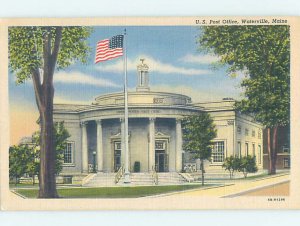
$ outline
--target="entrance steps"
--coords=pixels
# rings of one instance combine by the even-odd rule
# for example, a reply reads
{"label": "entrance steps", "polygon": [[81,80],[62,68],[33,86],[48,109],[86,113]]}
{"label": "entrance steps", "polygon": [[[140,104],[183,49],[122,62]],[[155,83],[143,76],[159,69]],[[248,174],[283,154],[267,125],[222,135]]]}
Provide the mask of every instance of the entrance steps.
{"label": "entrance steps", "polygon": [[95,176],[90,179],[90,180],[83,184],[84,187],[108,187],[115,186],[115,177],[116,173],[108,173],[98,172]]}
{"label": "entrance steps", "polygon": [[[88,178],[90,179],[85,181],[82,186],[87,187],[107,187],[120,186],[124,186],[124,174],[123,176],[116,185],[115,182],[115,177],[116,173],[107,173],[98,172],[98,173],[93,175]],[[187,180],[177,172],[166,172],[162,173],[157,173],[158,179],[158,185],[173,185],[187,183]],[[143,172],[139,173],[131,173],[130,176],[130,184],[126,184],[129,186],[148,186],[155,185],[152,173],[146,172]]]}
{"label": "entrance steps", "polygon": [[[131,173],[130,176],[130,185],[155,185],[154,182],[152,175],[152,173],[147,173],[140,172],[142,173]],[[120,180],[118,184],[120,185],[124,184],[124,175]]]}
{"label": "entrance steps", "polygon": [[[187,180],[177,172],[165,172],[163,173],[157,173],[158,179],[158,184],[156,185],[175,185],[187,183]],[[152,173],[131,173],[130,176],[130,185],[138,185],[136,186],[142,185],[146,185],[150,186],[151,185],[155,185]],[[124,175],[120,180],[118,184],[120,185],[124,184]]]}
{"label": "entrance steps", "polygon": [[166,172],[162,173],[157,173],[158,177],[158,185],[174,185],[187,183],[186,179],[179,174],[180,173],[174,172]]}

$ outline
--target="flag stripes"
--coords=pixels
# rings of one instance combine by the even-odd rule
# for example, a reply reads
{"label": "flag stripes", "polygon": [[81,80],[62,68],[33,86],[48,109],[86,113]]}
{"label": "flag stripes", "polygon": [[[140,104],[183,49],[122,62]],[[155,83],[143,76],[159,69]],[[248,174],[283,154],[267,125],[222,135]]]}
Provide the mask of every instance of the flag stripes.
{"label": "flag stripes", "polygon": [[101,62],[115,58],[123,55],[123,35],[116,35],[118,36],[114,36],[110,39],[106,39],[102,40],[97,43],[95,60],[95,64]]}

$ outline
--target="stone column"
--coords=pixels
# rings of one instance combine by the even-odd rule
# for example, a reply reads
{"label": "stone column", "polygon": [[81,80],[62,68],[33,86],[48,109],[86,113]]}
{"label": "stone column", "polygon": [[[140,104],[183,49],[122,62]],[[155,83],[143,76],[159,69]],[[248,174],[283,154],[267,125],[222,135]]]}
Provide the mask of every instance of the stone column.
{"label": "stone column", "polygon": [[149,160],[148,161],[149,165],[148,168],[150,172],[154,166],[155,168],[155,118],[149,118],[149,151],[148,156]]}
{"label": "stone column", "polygon": [[125,138],[124,133],[125,135],[125,122],[124,118],[120,118],[121,126],[121,163],[123,167],[125,164]]}
{"label": "stone column", "polygon": [[81,147],[82,155],[82,172],[84,173],[88,173],[88,150],[87,133],[87,122],[82,122],[80,123],[81,127],[81,135],[82,149]]}
{"label": "stone column", "polygon": [[103,144],[102,129],[102,125],[101,120],[96,120],[97,128],[97,167],[98,165],[97,170],[98,172],[102,172],[103,170],[103,161],[104,157],[103,150]]}
{"label": "stone column", "polygon": [[182,168],[182,132],[181,123],[181,119],[176,119],[176,145],[175,162],[175,168],[177,172],[181,172]]}

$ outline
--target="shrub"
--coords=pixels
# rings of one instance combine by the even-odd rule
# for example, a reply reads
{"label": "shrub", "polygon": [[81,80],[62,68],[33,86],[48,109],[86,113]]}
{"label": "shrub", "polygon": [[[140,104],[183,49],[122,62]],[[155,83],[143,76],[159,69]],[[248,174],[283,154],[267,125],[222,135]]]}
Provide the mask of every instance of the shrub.
{"label": "shrub", "polygon": [[247,155],[249,156],[244,156],[241,160],[241,164],[240,171],[242,171],[244,175],[245,179],[246,178],[248,173],[254,173],[258,171],[258,169],[256,165],[256,160],[255,156],[253,156]]}
{"label": "shrub", "polygon": [[224,169],[229,171],[230,175],[230,180],[233,176],[235,171],[240,171],[241,163],[241,159],[239,157],[231,156],[226,158],[223,165],[222,166]]}

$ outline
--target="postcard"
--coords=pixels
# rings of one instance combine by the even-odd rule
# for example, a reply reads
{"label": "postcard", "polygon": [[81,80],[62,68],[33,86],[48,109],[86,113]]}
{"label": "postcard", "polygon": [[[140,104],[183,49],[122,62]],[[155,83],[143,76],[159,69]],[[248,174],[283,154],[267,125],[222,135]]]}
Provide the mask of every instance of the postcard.
{"label": "postcard", "polygon": [[210,209],[298,209],[300,205],[300,195],[298,187],[300,183],[299,125],[299,100],[300,18],[296,17],[145,17],[5,19],[0,21],[1,73],[1,153],[0,202],[2,210],[187,210]]}

